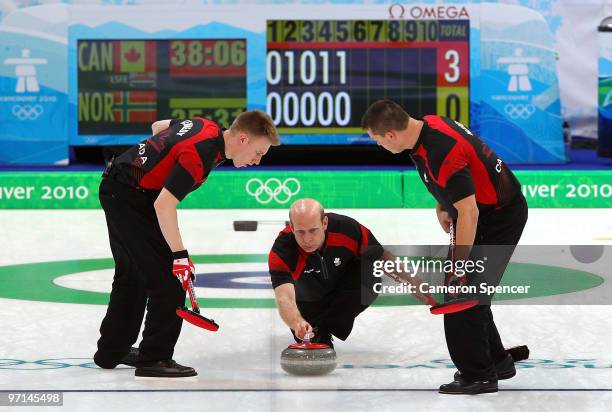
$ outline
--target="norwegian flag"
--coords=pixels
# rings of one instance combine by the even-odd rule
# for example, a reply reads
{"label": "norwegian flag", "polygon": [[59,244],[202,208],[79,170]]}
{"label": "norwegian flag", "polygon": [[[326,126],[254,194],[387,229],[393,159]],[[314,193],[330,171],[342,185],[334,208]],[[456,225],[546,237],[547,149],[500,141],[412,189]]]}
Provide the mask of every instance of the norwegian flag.
{"label": "norwegian flag", "polygon": [[114,99],[113,110],[114,118],[116,122],[125,123],[146,123],[155,122],[157,115],[157,93],[149,91],[132,91],[124,92],[113,92]]}

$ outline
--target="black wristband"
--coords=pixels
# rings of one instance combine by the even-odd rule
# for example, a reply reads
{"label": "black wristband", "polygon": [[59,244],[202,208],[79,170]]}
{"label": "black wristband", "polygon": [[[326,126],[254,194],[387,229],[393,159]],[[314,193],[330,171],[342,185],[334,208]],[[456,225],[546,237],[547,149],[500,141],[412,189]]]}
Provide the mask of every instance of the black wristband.
{"label": "black wristband", "polygon": [[180,250],[182,251],[173,252],[173,259],[178,259],[189,258],[189,255],[187,250]]}

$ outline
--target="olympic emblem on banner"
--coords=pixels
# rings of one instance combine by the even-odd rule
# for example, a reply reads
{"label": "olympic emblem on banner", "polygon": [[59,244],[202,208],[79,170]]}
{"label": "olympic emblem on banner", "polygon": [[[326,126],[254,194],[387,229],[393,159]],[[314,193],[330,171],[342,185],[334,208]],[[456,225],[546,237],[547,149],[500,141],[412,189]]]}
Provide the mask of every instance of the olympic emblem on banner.
{"label": "olympic emblem on banner", "polygon": [[532,103],[526,104],[519,103],[515,104],[508,103],[504,107],[504,111],[510,118],[515,119],[523,119],[525,120],[530,118],[535,112],[535,107]]}
{"label": "olympic emblem on banner", "polygon": [[42,106],[38,104],[34,105],[28,105],[30,104],[22,105],[17,104],[12,107],[12,114],[20,120],[22,121],[27,120],[35,120],[43,114],[44,110]]}
{"label": "olympic emblem on banner", "polygon": [[393,19],[394,18],[403,19],[404,17],[405,12],[405,8],[402,4],[398,3],[395,3],[390,5],[388,9],[389,15],[389,17]]}
{"label": "olympic emblem on banner", "polygon": [[288,178],[281,182],[281,180],[277,178],[268,178],[265,182],[258,178],[250,178],[245,185],[246,192],[251,196],[255,197],[258,203],[263,204],[269,203],[273,200],[280,204],[285,204],[294,196],[300,192],[301,188],[300,182],[295,178]]}

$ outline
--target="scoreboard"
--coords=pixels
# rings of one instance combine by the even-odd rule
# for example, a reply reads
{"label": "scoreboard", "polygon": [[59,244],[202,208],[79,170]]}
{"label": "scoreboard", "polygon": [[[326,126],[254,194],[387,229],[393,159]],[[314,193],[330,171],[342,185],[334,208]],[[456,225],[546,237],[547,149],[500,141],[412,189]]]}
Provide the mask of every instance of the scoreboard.
{"label": "scoreboard", "polygon": [[261,22],[262,30],[257,40],[253,35],[221,31],[216,38],[211,34],[175,39],[162,38],[122,39],[77,36],[75,45],[76,87],[76,140],[82,143],[113,144],[136,141],[149,134],[151,123],[159,119],[201,116],[210,118],[226,128],[244,110],[257,108],[267,111],[277,127],[284,144],[371,144],[360,127],[361,118],[370,104],[379,99],[391,99],[403,106],[411,116],[420,117],[430,113],[444,115],[470,125],[470,19],[466,18],[413,20],[387,19],[302,20],[269,17]]}
{"label": "scoreboard", "polygon": [[152,122],[162,119],[201,116],[210,118],[227,128],[236,116],[246,110],[246,39],[192,39],[170,40],[79,40],[77,44],[78,118],[78,134],[83,135],[150,135]]}
{"label": "scoreboard", "polygon": [[[415,118],[436,112],[469,125],[469,52],[470,20],[435,20],[267,20],[265,37],[265,66],[259,65],[258,70],[265,71],[265,102],[259,102],[270,115],[286,143],[347,144],[365,141],[359,121],[369,105],[379,99],[395,100]],[[205,116],[227,128],[236,116],[247,108],[247,42],[246,38],[207,39],[97,40],[78,39],[77,44],[77,90],[78,134],[82,136],[149,135],[151,123],[160,119]],[[264,60],[252,55],[254,61]]]}
{"label": "scoreboard", "polygon": [[470,26],[467,20],[267,20],[266,80],[267,84],[266,109],[283,135],[327,135],[336,143],[350,143],[361,138],[363,132],[360,126],[361,117],[369,105],[378,99],[391,99],[403,106],[414,118],[435,112],[469,125],[469,40]]}

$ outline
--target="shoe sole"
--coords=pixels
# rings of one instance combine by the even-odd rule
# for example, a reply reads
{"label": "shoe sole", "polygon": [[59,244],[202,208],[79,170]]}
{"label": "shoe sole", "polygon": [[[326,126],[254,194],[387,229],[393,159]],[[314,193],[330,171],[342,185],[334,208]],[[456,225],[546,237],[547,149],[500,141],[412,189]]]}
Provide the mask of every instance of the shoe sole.
{"label": "shoe sole", "polygon": [[509,355],[510,354],[514,361],[515,362],[517,362],[528,359],[530,354],[530,351],[527,345],[522,345],[518,346],[506,349]]}
{"label": "shoe sole", "polygon": [[160,373],[150,372],[146,372],[136,370],[135,372],[135,376],[139,377],[143,377],[166,378],[176,378],[193,377],[199,375],[195,371],[193,372],[177,374]]}
{"label": "shoe sole", "polygon": [[160,377],[136,376],[133,378],[135,382],[158,382],[158,383],[174,381],[177,382],[195,382],[195,383],[199,382],[199,378],[197,376],[185,377],[176,377],[172,378],[164,377]]}
{"label": "shoe sole", "polygon": [[513,371],[503,374],[498,374],[498,380],[506,380],[512,378],[516,375],[516,370],[513,370]]}
{"label": "shoe sole", "polygon": [[481,394],[496,393],[499,391],[498,388],[492,388],[485,390],[481,391],[467,392],[455,392],[439,390],[438,393],[440,394],[461,395],[476,395]]}

